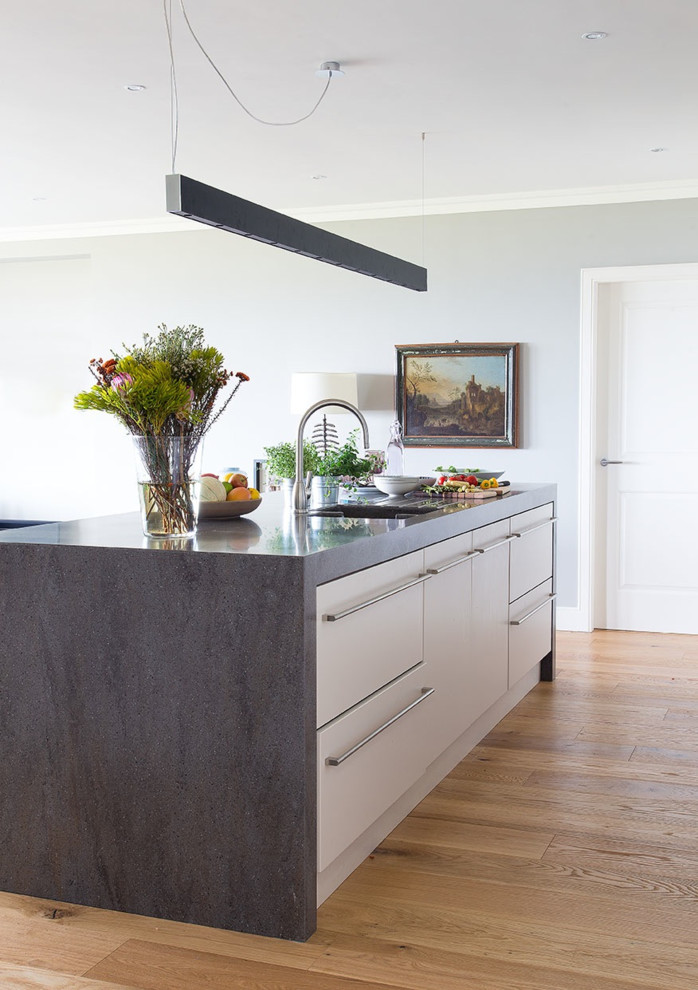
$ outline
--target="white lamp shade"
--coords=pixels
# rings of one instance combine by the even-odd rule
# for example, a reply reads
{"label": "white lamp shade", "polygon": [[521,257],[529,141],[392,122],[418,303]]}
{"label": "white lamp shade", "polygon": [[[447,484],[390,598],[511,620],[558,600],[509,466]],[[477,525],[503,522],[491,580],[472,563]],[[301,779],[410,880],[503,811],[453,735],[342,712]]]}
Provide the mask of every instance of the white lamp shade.
{"label": "white lamp shade", "polygon": [[[311,406],[317,402],[328,399],[340,399],[358,406],[358,396],[357,375],[353,373],[293,373],[291,381],[291,411],[296,414],[302,414]],[[330,406],[322,411],[327,415],[339,415],[348,411],[340,406]]]}

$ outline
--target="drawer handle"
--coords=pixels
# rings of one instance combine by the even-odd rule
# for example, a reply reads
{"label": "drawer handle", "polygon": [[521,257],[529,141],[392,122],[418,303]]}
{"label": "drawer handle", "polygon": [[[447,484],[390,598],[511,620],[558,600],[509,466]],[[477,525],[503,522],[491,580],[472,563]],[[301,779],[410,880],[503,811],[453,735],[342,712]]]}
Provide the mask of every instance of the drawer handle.
{"label": "drawer handle", "polygon": [[551,517],[543,522],[513,534],[514,537],[519,538],[554,524],[558,521],[558,517]]}
{"label": "drawer handle", "polygon": [[323,617],[325,621],[332,622],[337,621],[364,608],[377,603],[403,591],[422,583],[430,578],[432,574],[426,573],[402,585],[366,601],[362,602],[343,611],[333,614],[327,614]]}
{"label": "drawer handle", "polygon": [[435,688],[425,688],[421,688],[421,695],[417,699],[407,706],[344,753],[336,757],[328,757],[325,762],[330,766],[338,766],[381,733],[434,693]]}
{"label": "drawer handle", "polygon": [[530,611],[520,618],[516,620],[513,620],[509,623],[514,626],[518,626],[522,624],[552,601],[556,599],[557,595],[558,594],[554,593],[549,595],[547,599],[542,602]]}
{"label": "drawer handle", "polygon": [[504,545],[508,543],[517,538],[518,533],[514,535],[510,535],[501,540],[494,543],[481,549],[479,549],[478,553],[486,553],[494,549]]}
{"label": "drawer handle", "polygon": [[470,559],[484,552],[482,549],[476,549],[438,568],[427,568],[427,574],[432,575],[437,575]]}

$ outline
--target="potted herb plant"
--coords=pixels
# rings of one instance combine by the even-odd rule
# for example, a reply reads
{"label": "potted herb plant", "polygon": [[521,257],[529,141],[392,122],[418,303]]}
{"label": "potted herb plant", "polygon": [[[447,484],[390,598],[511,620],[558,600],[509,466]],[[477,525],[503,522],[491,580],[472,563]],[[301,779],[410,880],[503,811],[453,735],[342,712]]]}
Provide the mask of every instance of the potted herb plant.
{"label": "potted herb plant", "polygon": [[378,473],[383,467],[382,455],[360,456],[357,444],[358,429],[352,431],[343,445],[334,450],[329,450],[320,461],[313,483],[314,501],[324,503],[337,502],[338,490],[340,485],[352,491],[369,484],[374,473]]}
{"label": "potted herb plant", "polygon": [[[274,446],[268,446],[263,448],[267,456],[267,472],[272,482],[282,488],[290,496],[296,469],[296,448],[293,442],[289,441],[280,443]],[[309,470],[314,474],[319,470],[320,458],[316,448],[310,440],[305,440],[303,446],[303,460],[304,476]]]}

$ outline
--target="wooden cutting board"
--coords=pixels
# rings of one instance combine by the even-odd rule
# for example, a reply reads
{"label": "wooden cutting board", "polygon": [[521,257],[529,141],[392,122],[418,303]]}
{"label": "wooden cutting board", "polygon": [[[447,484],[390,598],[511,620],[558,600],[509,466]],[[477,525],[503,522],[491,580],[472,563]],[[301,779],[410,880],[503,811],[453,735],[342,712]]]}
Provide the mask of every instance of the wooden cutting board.
{"label": "wooden cutting board", "polygon": [[492,497],[503,496],[509,491],[508,487],[491,489],[481,489],[469,492],[459,492],[429,493],[435,495],[435,497],[446,499],[471,500],[483,499]]}

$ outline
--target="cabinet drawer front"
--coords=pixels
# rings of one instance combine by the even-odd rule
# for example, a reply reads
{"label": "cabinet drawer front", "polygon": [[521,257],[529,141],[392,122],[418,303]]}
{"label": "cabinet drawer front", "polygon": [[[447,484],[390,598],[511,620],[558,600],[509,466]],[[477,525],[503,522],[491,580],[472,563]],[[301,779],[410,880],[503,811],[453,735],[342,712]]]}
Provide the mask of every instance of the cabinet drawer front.
{"label": "cabinet drawer front", "polygon": [[510,571],[510,602],[513,602],[553,575],[553,505],[551,503],[515,516],[511,520],[511,535],[520,534],[511,542]]}
{"label": "cabinet drawer front", "polygon": [[[423,552],[419,551],[318,587],[317,595],[317,725],[322,726],[375,692],[422,660],[423,589],[421,583],[406,587],[423,573]],[[328,616],[342,617],[330,622]],[[403,587],[393,595],[389,593]]]}
{"label": "cabinet drawer front", "polygon": [[472,534],[469,533],[454,537],[428,547],[424,551],[424,566],[426,572],[444,569],[456,566],[472,553]]}
{"label": "cabinet drawer front", "polygon": [[552,611],[554,599],[552,595],[552,581],[548,580],[522,597],[510,606],[509,649],[509,687],[513,686],[517,681],[550,652],[552,644]]}
{"label": "cabinet drawer front", "polygon": [[[422,665],[317,732],[318,762],[318,870],[323,870],[410,787],[425,771],[424,745],[428,736],[429,710],[434,696],[427,695],[426,670]],[[338,765],[330,765],[327,760],[336,760],[356,747],[355,751]],[[391,723],[362,746],[358,745],[387,723]]]}

